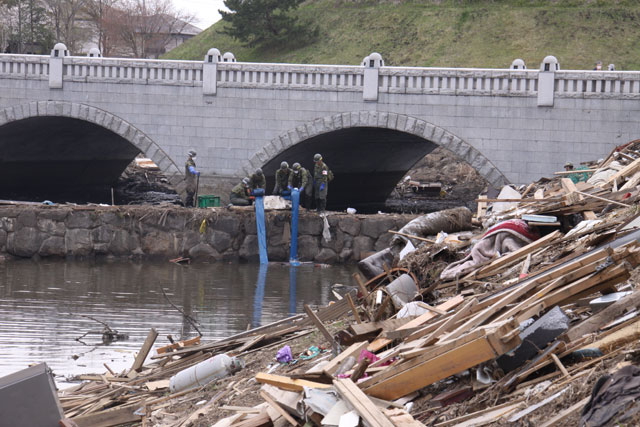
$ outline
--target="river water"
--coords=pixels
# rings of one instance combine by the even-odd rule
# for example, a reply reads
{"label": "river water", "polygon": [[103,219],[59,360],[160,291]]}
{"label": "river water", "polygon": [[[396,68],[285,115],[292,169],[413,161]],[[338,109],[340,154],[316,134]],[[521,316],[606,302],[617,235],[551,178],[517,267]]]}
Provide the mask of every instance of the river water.
{"label": "river water", "polygon": [[[198,335],[172,303],[196,319],[204,341],[210,341],[246,330],[248,326],[260,326],[304,311],[303,304],[314,306],[326,305],[333,299],[332,286],[337,283],[351,285],[354,267],[304,265],[297,267],[274,263],[261,267],[255,264],[198,264],[183,266],[171,263],[136,263],[99,261],[81,262],[24,260],[0,264],[0,377],[27,367],[33,363],[46,362],[53,370],[58,384],[63,385],[72,375],[105,372],[104,362],[116,373],[129,368],[151,327],[160,332],[154,348],[170,344],[166,336],[190,338]],[[127,340],[104,344],[102,340],[103,325],[98,322],[104,322],[112,329],[130,336]]]}

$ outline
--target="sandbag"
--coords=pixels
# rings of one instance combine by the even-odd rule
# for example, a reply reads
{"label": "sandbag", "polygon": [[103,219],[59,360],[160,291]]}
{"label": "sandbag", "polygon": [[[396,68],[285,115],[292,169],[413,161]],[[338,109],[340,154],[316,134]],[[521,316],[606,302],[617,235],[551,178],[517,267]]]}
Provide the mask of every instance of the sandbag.
{"label": "sandbag", "polygon": [[[451,233],[460,231],[469,230],[472,228],[471,220],[472,216],[472,212],[466,207],[457,207],[427,214],[414,219],[401,228],[399,232],[420,237],[435,235],[441,232]],[[408,238],[400,235],[394,235],[391,241],[391,246],[399,245],[404,246]]]}

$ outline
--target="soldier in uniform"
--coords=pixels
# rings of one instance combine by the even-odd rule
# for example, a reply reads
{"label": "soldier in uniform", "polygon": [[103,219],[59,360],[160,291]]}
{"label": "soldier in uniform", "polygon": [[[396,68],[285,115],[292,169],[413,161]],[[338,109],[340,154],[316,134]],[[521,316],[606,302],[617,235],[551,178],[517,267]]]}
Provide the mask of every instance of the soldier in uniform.
{"label": "soldier in uniform", "polygon": [[328,184],[333,178],[333,174],[327,165],[323,161],[321,154],[314,154],[314,190],[317,212],[323,212],[326,208],[326,202],[328,191]]}
{"label": "soldier in uniform", "polygon": [[188,158],[185,164],[185,172],[186,194],[185,207],[194,207],[194,197],[196,190],[196,176],[200,176],[200,172],[195,169],[196,163],[195,165],[196,154],[195,150],[189,150],[188,154]]}
{"label": "soldier in uniform", "polygon": [[291,194],[288,188],[289,178],[290,180],[291,170],[287,162],[283,161],[280,166],[275,175],[275,186],[273,192],[274,195],[281,195],[286,196]]}
{"label": "soldier in uniform", "polygon": [[244,177],[240,183],[233,187],[230,194],[230,204],[237,206],[247,206],[251,204],[250,191],[249,185],[251,180],[247,177]]}
{"label": "soldier in uniform", "polygon": [[292,171],[289,176],[288,188],[291,190],[293,188],[298,188],[302,196],[300,201],[302,206],[306,208],[310,208],[310,203],[312,190],[312,186],[310,184],[310,175],[309,171],[296,162],[293,164]]}
{"label": "soldier in uniform", "polygon": [[250,190],[262,189],[264,193],[266,189],[266,179],[261,168],[258,168],[251,176],[249,186],[250,186]]}

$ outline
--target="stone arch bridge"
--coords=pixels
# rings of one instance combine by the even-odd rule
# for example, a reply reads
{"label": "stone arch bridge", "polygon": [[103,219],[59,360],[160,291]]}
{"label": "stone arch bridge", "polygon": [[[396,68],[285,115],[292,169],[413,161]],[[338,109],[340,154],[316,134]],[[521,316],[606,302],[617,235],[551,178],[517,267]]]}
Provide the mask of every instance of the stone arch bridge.
{"label": "stone arch bridge", "polygon": [[203,61],[171,61],[69,56],[63,45],[56,45],[50,56],[0,54],[0,190],[8,188],[110,185],[139,152],[154,160],[180,190],[187,150],[193,147],[198,153],[197,163],[206,189],[224,195],[236,180],[261,166],[270,178],[282,160],[312,168],[313,153],[321,152],[337,178],[331,185],[329,207],[338,208],[383,202],[400,178],[423,156],[440,145],[470,164],[495,188],[507,183],[524,183],[560,169],[565,161],[577,162],[605,156],[613,147],[639,137],[640,129],[640,72],[560,71],[553,57],[546,57],[539,70],[513,69],[466,69],[386,67],[377,53],[367,57],[361,66],[240,63],[227,53],[224,58],[213,48]]}

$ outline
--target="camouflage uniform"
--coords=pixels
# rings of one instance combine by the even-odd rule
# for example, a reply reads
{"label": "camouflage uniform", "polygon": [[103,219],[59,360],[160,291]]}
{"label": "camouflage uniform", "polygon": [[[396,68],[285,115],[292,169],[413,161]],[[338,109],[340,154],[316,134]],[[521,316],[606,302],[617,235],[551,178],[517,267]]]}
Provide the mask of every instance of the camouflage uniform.
{"label": "camouflage uniform", "polygon": [[317,211],[324,211],[326,208],[326,202],[328,191],[328,184],[333,178],[333,174],[329,168],[324,162],[320,161],[315,163],[314,168],[314,189]]}
{"label": "camouflage uniform", "polygon": [[237,206],[247,206],[251,204],[251,200],[248,194],[248,189],[241,181],[232,189],[229,197],[230,199],[230,203]]}
{"label": "camouflage uniform", "polygon": [[251,175],[250,179],[249,188],[252,190],[260,188],[264,190],[266,189],[266,180],[264,174],[260,175],[260,176],[255,173]]}
{"label": "camouflage uniform", "polygon": [[279,195],[283,191],[287,189],[288,183],[292,174],[292,170],[288,167],[285,169],[280,168],[276,171],[275,178],[275,186],[273,192],[274,195]]}
{"label": "camouflage uniform", "polygon": [[312,193],[312,186],[310,182],[310,174],[308,170],[301,166],[297,174],[295,169],[290,173],[288,185],[293,188],[304,188],[301,199],[301,203],[303,207],[308,208],[310,207],[310,201]]}

